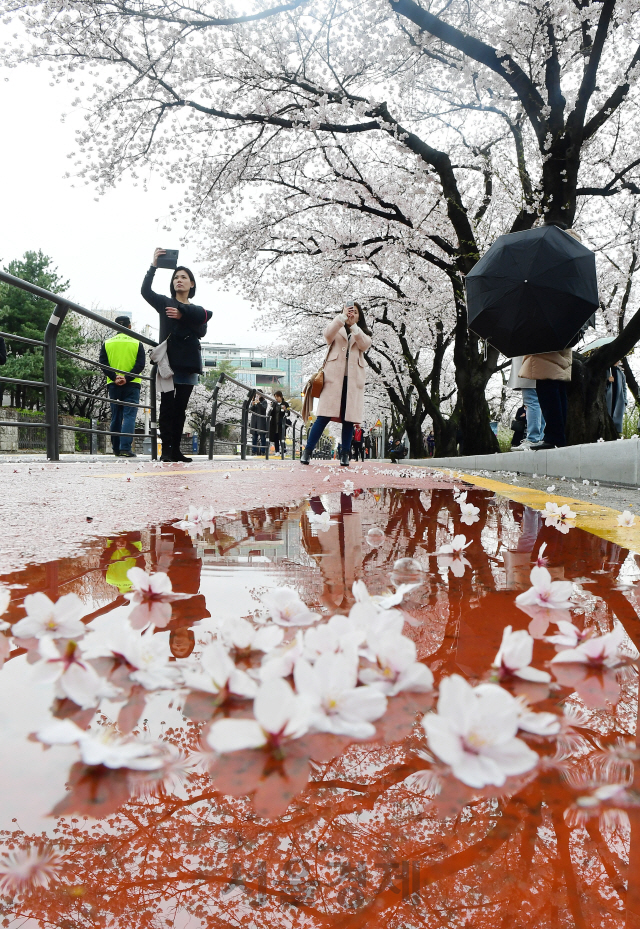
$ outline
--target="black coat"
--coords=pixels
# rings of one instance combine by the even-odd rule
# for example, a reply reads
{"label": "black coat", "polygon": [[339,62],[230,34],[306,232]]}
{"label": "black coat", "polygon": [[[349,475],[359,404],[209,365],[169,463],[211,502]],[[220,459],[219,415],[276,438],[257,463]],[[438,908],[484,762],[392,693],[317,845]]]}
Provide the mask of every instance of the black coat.
{"label": "black coat", "polygon": [[264,398],[250,407],[251,414],[250,423],[250,430],[260,430],[266,428],[266,415],[268,406],[267,401]]}
{"label": "black coat", "polygon": [[289,404],[285,401],[279,403],[274,401],[271,405],[271,414],[269,430],[269,436],[271,440],[283,436],[286,428],[289,424],[287,416],[287,412],[289,408]]}
{"label": "black coat", "polygon": [[[195,304],[183,304],[174,298],[155,293],[151,287],[156,269],[152,265],[145,276],[141,290],[142,296],[159,313],[159,343],[169,339],[167,347],[169,360],[173,371],[203,374],[201,349],[199,339],[205,337],[207,330],[207,322],[212,318],[212,313]],[[166,317],[166,307],[173,307],[181,310],[182,318],[178,320]]]}
{"label": "black coat", "polygon": [[6,347],[4,338],[0,337],[0,365],[6,364]]}

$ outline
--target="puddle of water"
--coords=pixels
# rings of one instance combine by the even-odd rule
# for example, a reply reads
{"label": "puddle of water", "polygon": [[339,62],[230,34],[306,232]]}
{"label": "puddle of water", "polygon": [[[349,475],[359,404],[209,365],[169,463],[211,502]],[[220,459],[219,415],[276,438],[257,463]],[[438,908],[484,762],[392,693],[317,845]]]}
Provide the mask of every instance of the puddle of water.
{"label": "puddle of water", "polygon": [[[640,800],[637,746],[638,678],[635,660],[640,639],[637,556],[578,529],[560,532],[531,510],[478,490],[466,495],[479,513],[465,525],[451,490],[382,490],[324,495],[286,507],[228,513],[189,531],[170,524],[94,544],[80,557],[33,567],[2,579],[11,587],[12,603],[3,618],[14,624],[26,616],[22,598],[39,590],[55,600],[71,592],[81,598],[87,634],[79,645],[137,620],[132,618],[130,568],[166,573],[182,600],[155,604],[148,648],[169,659],[125,664],[102,656],[86,663],[119,690],[94,707],[55,698],[54,685],[34,683],[41,663],[35,640],[17,639],[0,675],[0,720],[4,748],[0,802],[0,914],[6,927],[236,927],[494,927],[599,927],[632,929],[640,924]],[[275,627],[261,621],[269,594],[291,587],[318,624],[342,614],[352,634],[359,621],[352,585],[363,580],[370,595],[386,597],[401,584],[419,581],[403,598],[404,633],[435,678],[435,693],[404,691],[389,697],[384,716],[371,711],[375,734],[364,739],[313,731],[274,747],[213,755],[206,736],[226,717],[235,739],[252,712],[251,700],[217,697],[181,682],[234,619],[247,617],[254,632]],[[552,672],[550,684],[513,677],[501,681],[504,691],[528,700],[530,710],[563,719],[561,731],[550,736],[519,731],[517,752],[536,752],[537,764],[507,777],[502,785],[468,786],[444,764],[447,746],[435,736],[428,741],[420,720],[434,717],[440,682],[456,674],[473,685],[487,680],[507,624],[534,636],[532,666]],[[121,733],[165,747],[161,769],[149,771],[82,763],[77,743],[45,747],[31,736],[56,720],[68,720],[94,736],[116,723]],[[542,637],[558,632],[558,616],[598,635],[620,629],[620,655],[606,667],[549,664],[557,648]],[[571,610],[517,609],[515,597],[530,587],[530,572],[543,543],[552,579],[573,582]],[[465,741],[466,778],[499,726],[491,714]],[[232,651],[246,685],[263,655],[243,649]],[[433,556],[460,533],[465,535],[465,551]],[[370,623],[392,614],[366,603]],[[452,723],[458,725],[469,708],[458,702]],[[153,675],[132,683],[134,666]],[[284,629],[285,642],[293,642],[297,627]]]}

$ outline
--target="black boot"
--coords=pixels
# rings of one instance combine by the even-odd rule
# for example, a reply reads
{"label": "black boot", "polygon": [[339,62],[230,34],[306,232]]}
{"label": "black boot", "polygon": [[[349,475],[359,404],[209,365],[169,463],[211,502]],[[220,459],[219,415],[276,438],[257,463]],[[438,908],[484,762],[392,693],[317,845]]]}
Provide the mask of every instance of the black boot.
{"label": "black boot", "polygon": [[313,454],[313,450],[309,450],[306,446],[301,454],[300,459],[300,463],[304,465],[309,465]]}
{"label": "black boot", "polygon": [[349,453],[347,452],[346,454],[344,451],[340,457],[340,466],[345,467],[349,467],[350,463]]}
{"label": "black boot", "polygon": [[162,441],[162,453],[159,461],[166,462],[174,462],[173,449],[170,443]]}
{"label": "black boot", "polygon": [[173,438],[172,449],[172,460],[175,462],[191,463],[193,459],[184,455],[181,451],[180,447],[182,436],[182,426],[179,432],[176,431]]}

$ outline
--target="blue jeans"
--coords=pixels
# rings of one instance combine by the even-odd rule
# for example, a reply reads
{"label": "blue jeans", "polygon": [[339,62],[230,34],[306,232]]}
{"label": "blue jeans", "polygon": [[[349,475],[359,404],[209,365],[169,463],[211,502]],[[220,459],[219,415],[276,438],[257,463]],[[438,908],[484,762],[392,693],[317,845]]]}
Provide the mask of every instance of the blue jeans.
{"label": "blue jeans", "polygon": [[[308,435],[306,447],[311,453],[314,449],[331,418],[326,416],[318,416],[315,421]],[[341,445],[343,450],[350,451],[355,426],[353,422],[342,421],[342,434]]]}
{"label": "blue jeans", "polygon": [[[110,431],[114,433],[121,433],[121,435],[111,435],[111,441],[114,453],[125,451],[131,451],[136,418],[138,410],[134,407],[128,407],[111,404],[111,416]],[[110,399],[139,404],[140,392],[140,384],[129,383],[121,386],[114,383],[109,383],[108,388]]]}
{"label": "blue jeans", "polygon": [[545,420],[541,410],[536,388],[523,388],[522,393],[523,403],[526,410],[526,419],[527,423],[526,440],[532,443],[536,443],[542,441],[544,437]]}

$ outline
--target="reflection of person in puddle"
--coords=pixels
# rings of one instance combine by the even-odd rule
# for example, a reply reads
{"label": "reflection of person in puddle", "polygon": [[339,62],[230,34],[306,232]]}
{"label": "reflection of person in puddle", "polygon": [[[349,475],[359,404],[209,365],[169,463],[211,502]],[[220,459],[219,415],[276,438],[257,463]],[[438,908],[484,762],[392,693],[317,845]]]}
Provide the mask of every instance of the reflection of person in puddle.
{"label": "reflection of person in puddle", "polygon": [[155,563],[150,570],[164,572],[169,576],[174,592],[194,594],[190,598],[173,602],[171,620],[164,629],[156,631],[170,631],[170,647],[174,658],[187,658],[195,648],[195,635],[190,627],[196,622],[211,615],[207,608],[204,595],[199,594],[202,564],[192,540],[188,533],[174,525],[163,525],[156,534],[151,553]]}
{"label": "reflection of person in puddle", "polygon": [[108,584],[117,588],[120,594],[125,594],[131,592],[133,586],[126,573],[133,567],[139,567],[145,570],[145,560],[142,551],[141,532],[128,532],[114,539],[108,539],[105,548],[100,557],[100,563],[102,567],[106,567],[105,579]]}
{"label": "reflection of person in puddle", "polygon": [[[324,581],[323,602],[332,610],[339,609],[348,610],[353,601],[352,590],[353,583],[362,576],[363,553],[362,546],[362,529],[360,512],[353,510],[352,496],[342,493],[340,497],[340,513],[332,515],[331,522],[325,531],[316,530],[314,534],[313,525],[305,512],[301,518],[302,540],[306,551],[318,562]],[[316,515],[320,515],[326,511],[319,496],[310,498],[310,509]]]}

